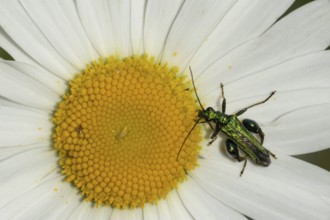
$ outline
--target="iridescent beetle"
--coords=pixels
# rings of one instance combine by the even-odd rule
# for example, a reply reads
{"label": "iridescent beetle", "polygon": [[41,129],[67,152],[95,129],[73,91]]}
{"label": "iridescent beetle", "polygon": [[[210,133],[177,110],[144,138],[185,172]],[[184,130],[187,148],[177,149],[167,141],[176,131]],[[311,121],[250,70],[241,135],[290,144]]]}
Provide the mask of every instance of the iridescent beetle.
{"label": "iridescent beetle", "polygon": [[[198,123],[208,123],[213,130],[209,144],[209,145],[213,143],[220,131],[227,136],[226,145],[226,149],[229,155],[231,156],[239,162],[244,161],[243,167],[240,173],[240,177],[242,175],[246,166],[248,157],[249,157],[258,164],[266,167],[270,165],[271,161],[270,156],[276,159],[276,156],[263,146],[264,136],[265,136],[262,130],[256,122],[250,119],[239,120],[238,117],[248,110],[248,109],[266,102],[274,95],[276,91],[273,91],[265,100],[261,101],[242,109],[233,115],[229,115],[225,114],[226,108],[226,99],[224,95],[224,86],[221,82],[221,88],[223,100],[222,105],[222,112],[216,111],[211,107],[204,109],[197,94],[192,72],[191,68],[189,67],[193,85],[196,97],[201,108],[198,112],[198,119],[184,140],[178,153],[177,158],[178,159],[181,151],[186,141],[191,133]],[[260,140],[257,139],[252,133],[259,135]],[[240,156],[240,151],[245,152],[244,156]],[[213,129],[212,123],[216,125]]]}

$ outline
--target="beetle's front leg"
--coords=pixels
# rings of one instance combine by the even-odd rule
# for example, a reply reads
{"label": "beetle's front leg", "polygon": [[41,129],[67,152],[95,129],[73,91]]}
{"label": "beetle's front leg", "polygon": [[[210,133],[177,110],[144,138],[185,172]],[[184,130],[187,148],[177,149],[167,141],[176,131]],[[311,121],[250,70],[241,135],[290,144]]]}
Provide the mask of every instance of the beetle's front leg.
{"label": "beetle's front leg", "polygon": [[210,146],[217,138],[217,136],[214,136],[216,137],[212,139],[212,137],[210,142],[209,140],[208,146]]}
{"label": "beetle's front leg", "polygon": [[211,140],[208,144],[209,147],[215,140],[216,140],[217,136],[220,131],[220,125],[221,124],[217,123],[213,133],[211,136]]}

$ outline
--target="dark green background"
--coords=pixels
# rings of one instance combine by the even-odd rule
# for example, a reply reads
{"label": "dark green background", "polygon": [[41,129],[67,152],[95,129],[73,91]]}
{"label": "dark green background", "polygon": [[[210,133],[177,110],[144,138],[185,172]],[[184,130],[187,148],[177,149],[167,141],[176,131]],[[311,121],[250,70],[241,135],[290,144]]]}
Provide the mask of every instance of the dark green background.
{"label": "dark green background", "polygon": [[[295,156],[295,157],[306,161],[314,164],[330,171],[330,149],[326,149],[328,150],[325,150],[313,153],[302,155]],[[311,2],[311,0],[297,0],[289,9],[284,15],[284,16],[297,8],[309,2]],[[7,54],[0,46],[0,57],[1,57],[5,59],[12,59],[9,54]]]}

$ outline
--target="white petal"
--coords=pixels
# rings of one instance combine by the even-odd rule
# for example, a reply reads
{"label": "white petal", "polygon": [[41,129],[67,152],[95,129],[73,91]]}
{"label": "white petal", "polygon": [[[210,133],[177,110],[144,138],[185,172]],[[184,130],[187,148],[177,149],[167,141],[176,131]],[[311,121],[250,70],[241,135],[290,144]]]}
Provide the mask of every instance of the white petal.
{"label": "white petal", "polygon": [[[0,1],[1,24],[0,25],[11,38],[13,40],[12,44],[17,44],[24,52],[28,54],[38,63],[43,66],[47,69],[59,76],[66,79],[70,79],[73,73],[78,72],[75,68],[65,60],[58,53],[45,37],[35,24],[26,13],[18,1],[15,0],[11,1]],[[4,49],[8,48],[5,44]]]}
{"label": "white petal", "polygon": [[31,108],[20,104],[12,101],[3,97],[0,96],[0,106],[11,107],[23,109],[27,109],[30,110]]}
{"label": "white petal", "polygon": [[178,219],[187,220],[194,219],[193,217],[188,211],[180,199],[180,198],[177,193],[176,190],[172,190],[167,196],[166,199],[170,213],[171,217],[171,219]]}
{"label": "white petal", "polygon": [[40,67],[19,62],[15,61],[4,61],[6,64],[19,71],[23,74],[23,73],[29,76],[38,81],[45,86],[58,94],[62,96],[65,92],[67,88],[67,82],[64,80],[58,77],[46,70]]}
{"label": "white petal", "polygon": [[[30,193],[34,196],[39,197],[39,194],[43,194],[43,190],[47,191],[48,193],[45,198],[45,201],[35,203],[34,207],[32,207],[32,211],[26,210],[32,212],[40,219],[69,219],[81,205],[86,204],[91,204],[84,201],[77,188],[72,186],[72,185],[64,180],[65,176],[61,175],[59,170],[56,170],[50,174],[52,175],[47,176],[46,181],[41,184],[33,189]],[[23,197],[19,197],[23,206],[25,203],[29,203],[29,196],[25,196]],[[87,211],[94,212],[95,208],[87,207]],[[95,215],[101,214],[100,217],[105,212],[101,211]],[[49,193],[53,191],[55,193]]]}
{"label": "white petal", "polygon": [[[243,166],[240,164],[226,161],[214,160],[200,160],[201,167],[191,173],[192,176],[201,187],[210,194],[222,201],[227,205],[254,219],[326,219],[330,216],[329,203],[323,197],[329,198],[329,189],[330,177],[328,172],[320,169],[316,169],[314,165],[301,165],[305,162],[291,163],[291,168],[280,159],[287,157],[283,155],[278,155],[278,160],[274,161],[269,168],[253,166],[249,163],[243,176],[239,178],[239,169]],[[318,190],[310,189],[310,184],[316,187],[320,187]],[[292,158],[289,160],[298,160]]]}
{"label": "white petal", "polygon": [[[265,169],[261,170],[262,175],[267,175],[287,183],[301,189],[305,190],[321,197],[329,201],[330,197],[330,187],[329,189],[330,181],[330,177],[329,172],[320,168],[316,166],[295,158],[286,155],[278,154],[278,159],[271,164],[273,169],[270,173]],[[256,166],[252,169],[257,168]]]}
{"label": "white petal", "polygon": [[134,55],[138,54],[142,54],[144,53],[143,40],[143,35],[144,17],[146,4],[146,0],[133,0],[135,1],[131,1],[131,37],[133,53]]}
{"label": "white petal", "polygon": [[[44,207],[36,207],[36,215],[41,219],[69,219],[70,215],[75,211],[82,202],[82,198],[77,189],[62,179],[64,177],[61,177],[51,185],[47,186],[50,188],[47,190],[54,190],[58,196],[53,196],[47,200],[52,203],[48,204]],[[38,194],[38,188],[36,188],[35,194]],[[42,209],[43,216],[40,213],[40,209]]]}
{"label": "white petal", "polygon": [[76,200],[73,202],[69,200],[71,198],[74,191],[67,182],[60,181],[62,177],[58,175],[47,178],[47,181],[42,182],[41,184],[22,195],[10,203],[5,206],[1,207],[0,213],[1,212],[5,213],[4,219],[47,219],[45,218],[55,219],[60,214],[62,218],[60,219],[68,219],[68,209],[71,213],[77,205]]}
{"label": "white petal", "polygon": [[[262,124],[268,123],[277,119],[281,116],[287,114],[294,111],[298,109],[329,103],[330,97],[330,88],[312,88],[308,89],[304,89],[289,91],[282,92],[278,92],[268,101],[264,104],[257,107],[254,107],[245,112],[240,118],[250,118]],[[230,114],[236,113],[239,110],[252,104],[265,99],[270,93],[270,92],[261,96],[254,97],[227,103],[227,113]],[[306,114],[304,118],[308,119],[312,117],[315,118],[315,115],[310,115]],[[324,116],[318,115],[317,117],[322,117]]]}
{"label": "white petal", "polygon": [[49,143],[45,142],[41,143],[33,144],[29,145],[13,146],[5,147],[7,146],[1,146],[0,149],[1,152],[0,157],[0,161],[2,161],[8,158],[12,157],[21,153],[26,152],[31,150],[35,150],[38,148],[48,148]]}
{"label": "white petal", "polygon": [[[12,152],[18,152],[0,163],[1,176],[0,181],[0,194],[4,199],[0,201],[0,213],[5,213],[6,219],[18,218],[19,219],[43,219],[47,218],[54,219],[67,219],[82,202],[82,196],[78,193],[77,189],[72,187],[69,183],[63,181],[64,176],[60,175],[57,164],[57,159],[53,150],[49,150],[49,146],[36,146],[33,148],[26,145],[26,149],[19,152],[15,150]],[[86,210],[96,216],[102,216],[107,212],[103,208],[95,209],[90,208]]]}
{"label": "white petal", "polygon": [[116,47],[115,54],[116,55],[120,57],[125,57],[133,55],[132,49],[131,36],[131,25],[130,27],[131,19],[130,15],[131,9],[131,2],[128,0],[117,0],[109,2],[108,1],[108,5],[110,13],[111,20],[113,31],[114,43]]}
{"label": "white petal", "polygon": [[[293,59],[274,66],[265,70],[260,71],[237,80],[231,83],[221,82],[225,84],[225,94],[228,101],[234,101],[256,96],[268,94],[271,90],[282,91],[290,91],[310,88],[329,87],[330,83],[330,77],[328,77],[330,69],[330,65],[329,61],[330,57],[330,51],[322,51],[299,57]],[[197,80],[196,86],[204,89],[199,92],[201,96],[206,95],[208,101],[214,99],[219,99],[220,92],[220,81],[214,83],[214,79],[210,78],[205,74],[202,78],[203,83]],[[205,90],[210,91],[209,95]]]}
{"label": "white petal", "polygon": [[19,103],[29,106],[44,109],[52,110],[56,104],[60,99],[59,95],[52,91],[45,85],[25,74],[19,70],[15,68],[15,65],[13,65],[9,62],[0,62],[0,95],[4,97]]}
{"label": "white petal", "polygon": [[[92,207],[90,211],[90,215],[92,218],[90,219],[109,219],[113,210],[112,207],[107,206],[103,206],[101,207],[97,207],[99,208]],[[87,208],[86,205],[87,207],[88,203],[86,201],[84,207]],[[88,206],[89,208],[90,206],[90,205]]]}
{"label": "white petal", "polygon": [[43,142],[44,141],[50,141],[52,133],[52,129],[53,125],[51,119],[48,112],[35,110],[22,109],[11,107],[0,106],[0,146],[9,146],[26,145]]}
{"label": "white petal", "polygon": [[222,219],[247,219],[243,215],[230,208],[229,208],[219,201],[217,200],[208,193],[201,188],[192,178],[188,178],[188,180],[181,184],[178,191],[180,197],[184,205],[195,219],[206,219],[210,220],[215,219],[213,220]]}
{"label": "white petal", "polygon": [[185,1],[172,26],[165,44],[162,60],[163,63],[167,62],[171,65],[180,66],[183,70],[192,56],[206,39],[210,33],[233,5],[237,1],[229,0],[207,1],[192,0],[190,1]]}
{"label": "white petal", "polygon": [[143,219],[146,220],[158,220],[159,218],[157,207],[157,205],[149,204],[145,204],[144,208],[143,209]]}
{"label": "white petal", "polygon": [[[330,109],[330,103],[326,104],[308,107],[289,112],[280,116],[275,120],[269,123],[263,125],[264,132],[269,134],[267,137],[267,143],[269,143],[276,149],[287,154],[300,154],[307,153],[329,148],[330,144],[329,136],[330,130],[330,117],[329,113]],[[329,92],[328,96],[330,96]]]}
{"label": "white petal", "polygon": [[93,1],[87,0],[77,0],[77,6],[80,17],[85,30],[89,37],[93,45],[101,56],[106,57],[110,55],[115,53],[115,46],[112,25],[112,21],[111,21],[109,8],[107,0],[97,0]]}
{"label": "white petal", "polygon": [[[69,219],[73,219],[71,220],[77,219],[86,220],[94,218],[95,220],[95,217],[91,215],[91,211],[93,207],[94,206],[90,203],[87,203],[83,201],[81,201],[78,207],[72,212],[68,218]],[[108,218],[110,216],[109,214]]]}
{"label": "white petal", "polygon": [[[295,11],[282,19],[273,26],[259,38],[251,41],[230,52],[228,55],[219,60],[202,73],[201,81],[210,80],[218,82],[219,77],[224,83],[228,83],[244,77],[255,72],[269,68],[275,65],[294,58],[318,51],[324,50],[330,43],[329,35],[330,33],[330,5],[329,1],[313,1],[313,2]],[[209,89],[215,88],[211,86]]]}
{"label": "white petal", "polygon": [[194,71],[196,78],[198,78],[199,73],[203,72],[206,68],[218,59],[222,57],[231,50],[245,42],[246,42],[261,35],[267,29],[279,18],[292,3],[292,0],[283,0],[279,1],[267,0],[252,0],[248,1],[238,1],[220,22],[191,60],[191,66]]}
{"label": "white petal", "polygon": [[0,44],[2,48],[6,50],[6,52],[10,54],[16,61],[18,61],[30,64],[37,66],[39,66],[40,65],[27,54],[16,44],[10,38],[0,26]]}
{"label": "white petal", "polygon": [[[52,172],[57,169],[57,160],[55,156],[55,152],[51,150],[49,145],[44,144],[40,144],[35,146],[34,148],[30,147],[22,147],[21,151],[17,151],[17,149],[12,150],[8,148],[5,150],[12,153],[6,155],[9,157],[3,158],[0,162],[0,192],[1,198],[7,198],[0,200],[0,208],[23,195],[30,190],[36,187]],[[1,153],[3,150],[1,147]]]}
{"label": "white petal", "polygon": [[167,204],[166,200],[161,200],[157,202],[157,204],[158,216],[160,220],[169,220],[173,219],[171,217],[170,211],[168,206],[168,202]]}
{"label": "white petal", "polygon": [[86,64],[98,58],[98,56],[88,39],[82,27],[73,1],[62,0],[58,1],[47,1],[47,2],[40,0],[25,0],[20,2],[41,31],[61,55],[67,59],[71,64],[79,69],[84,68]]}
{"label": "white petal", "polygon": [[169,0],[165,1],[161,0],[150,0],[147,5],[145,18],[144,29],[144,43],[145,51],[148,55],[153,56],[158,59],[160,58],[165,42],[167,36],[172,24],[173,24],[175,17],[180,9],[183,1],[177,0]]}
{"label": "white petal", "polygon": [[104,206],[98,207],[96,208],[93,204],[89,202],[81,201],[80,204],[77,209],[75,209],[68,219],[72,219],[73,220],[77,219],[81,220],[98,219],[109,219],[113,210],[113,208],[108,206]]}
{"label": "white petal", "polygon": [[[302,189],[319,196],[323,199],[330,201],[330,187],[329,189],[330,177],[329,172],[319,167],[288,155],[275,151],[277,159],[271,158],[272,162],[269,167],[264,167],[256,165],[250,158],[243,175],[239,179],[244,178],[250,172],[259,174],[268,178],[273,178],[287,183],[298,188]],[[225,170],[226,175],[231,176],[238,177],[240,172],[243,167],[243,163],[239,163],[229,158],[227,154],[223,154],[223,152],[219,152],[218,148],[212,145],[214,147],[208,147],[203,150],[201,162],[206,164],[211,163],[219,163],[223,165]],[[223,172],[219,170],[215,173]],[[225,150],[223,148],[219,151]]]}
{"label": "white petal", "polygon": [[122,209],[124,210],[118,209],[114,209],[111,215],[110,219],[113,220],[125,220],[127,219],[132,220],[136,220],[143,219],[142,210],[143,209]]}

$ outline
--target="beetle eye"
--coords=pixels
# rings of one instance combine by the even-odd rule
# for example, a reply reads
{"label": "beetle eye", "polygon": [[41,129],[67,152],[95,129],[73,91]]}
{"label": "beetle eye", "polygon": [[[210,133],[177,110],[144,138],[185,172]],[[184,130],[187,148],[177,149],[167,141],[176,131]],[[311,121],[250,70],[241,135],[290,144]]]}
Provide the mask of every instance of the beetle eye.
{"label": "beetle eye", "polygon": [[244,127],[248,129],[251,132],[258,133],[258,132],[260,129],[259,125],[254,121],[250,119],[244,119],[242,123],[243,123]]}
{"label": "beetle eye", "polygon": [[237,159],[239,156],[238,148],[236,144],[230,139],[227,139],[226,142],[226,149],[229,155],[235,159]]}

